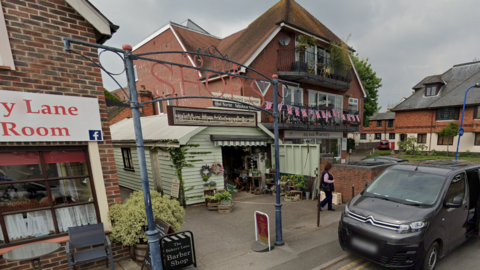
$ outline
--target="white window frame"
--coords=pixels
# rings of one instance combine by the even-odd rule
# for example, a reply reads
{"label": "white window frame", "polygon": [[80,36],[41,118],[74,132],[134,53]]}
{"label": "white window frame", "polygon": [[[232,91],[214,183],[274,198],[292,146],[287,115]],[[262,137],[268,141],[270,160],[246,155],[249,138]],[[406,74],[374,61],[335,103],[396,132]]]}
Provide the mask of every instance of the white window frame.
{"label": "white window frame", "polygon": [[3,11],[1,3],[0,4],[0,70],[2,69],[6,69],[15,70],[15,67],[10,43],[9,41],[5,18],[4,19]]}
{"label": "white window frame", "polygon": [[[310,100],[310,92],[319,94],[317,93],[325,94],[327,97],[326,102],[327,100],[327,104],[324,105],[328,106],[328,96],[334,96],[340,98],[341,102],[340,108],[335,108],[334,106],[334,109],[341,110],[343,114],[343,96],[341,95],[339,95],[328,93],[315,90],[308,90],[309,94],[309,98],[308,102],[309,106],[312,102]],[[315,101],[318,102],[318,101],[319,100]],[[334,105],[335,107],[335,104]]]}
{"label": "white window frame", "polygon": [[359,111],[358,108],[358,99],[356,98],[349,98],[348,103],[349,101],[349,111],[350,109],[350,104],[355,104],[356,106],[356,110],[354,110],[358,112]]}
{"label": "white window frame", "polygon": [[[290,101],[290,104],[294,104],[294,106],[300,106],[304,105],[303,99],[304,101],[303,92],[303,88],[299,88],[300,92],[300,99],[301,103],[300,105],[296,104],[295,103],[294,97],[295,95],[290,94],[289,96],[285,98],[285,93],[286,86],[284,85],[282,85],[282,97],[284,97],[282,100],[282,103],[287,104],[283,102],[286,100],[286,101]],[[295,92],[297,88],[295,87],[289,87],[289,91],[290,90],[292,94],[294,90]]]}

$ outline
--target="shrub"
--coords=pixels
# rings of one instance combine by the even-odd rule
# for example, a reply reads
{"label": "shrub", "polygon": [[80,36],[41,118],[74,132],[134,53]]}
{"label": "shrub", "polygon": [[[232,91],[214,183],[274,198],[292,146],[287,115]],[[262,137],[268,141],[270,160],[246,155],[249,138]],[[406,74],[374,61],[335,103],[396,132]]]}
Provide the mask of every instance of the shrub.
{"label": "shrub", "polygon": [[391,155],[391,152],[389,151],[380,151],[376,152],[372,154],[366,155],[366,157],[379,156],[386,156]]}
{"label": "shrub", "polygon": [[[115,204],[111,206],[108,215],[112,223],[112,228],[110,236],[113,241],[121,243],[124,245],[131,245],[141,243],[145,243],[149,240],[145,234],[147,227],[147,220],[144,202],[143,191],[135,191],[130,196],[123,204]],[[159,218],[171,224],[175,231],[179,231],[184,221],[185,210],[182,208],[177,200],[170,200],[169,196],[166,195],[162,196],[162,194],[154,190],[150,190],[152,207],[154,218]]]}

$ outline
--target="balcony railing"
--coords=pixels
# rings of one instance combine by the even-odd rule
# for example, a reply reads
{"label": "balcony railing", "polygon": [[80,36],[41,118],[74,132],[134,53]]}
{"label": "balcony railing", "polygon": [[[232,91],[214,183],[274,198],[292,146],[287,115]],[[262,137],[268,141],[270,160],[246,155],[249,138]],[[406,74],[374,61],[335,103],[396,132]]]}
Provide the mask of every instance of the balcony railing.
{"label": "balcony railing", "polygon": [[[360,123],[356,121],[343,120],[342,116],[333,117],[333,113],[332,108],[324,106],[313,107],[309,106],[294,104],[287,104],[299,108],[300,116],[296,116],[294,109],[291,116],[287,111],[287,106],[284,106],[280,114],[279,127],[280,129],[305,130],[345,131],[350,132],[358,131]],[[262,112],[262,117],[261,122],[268,128],[273,128],[273,118],[269,114]],[[327,119],[316,117],[316,110],[330,111],[331,116]],[[345,110],[341,113],[346,114],[358,115],[358,111],[352,112]],[[303,117],[302,113],[302,109],[306,109],[307,117]]]}
{"label": "balcony railing", "polygon": [[350,71],[352,65],[345,64],[338,61],[334,61],[328,57],[323,57],[319,56],[314,53],[306,51],[290,50],[278,50],[277,66],[277,70],[281,72],[298,72],[338,81],[349,83],[351,82],[353,78]]}

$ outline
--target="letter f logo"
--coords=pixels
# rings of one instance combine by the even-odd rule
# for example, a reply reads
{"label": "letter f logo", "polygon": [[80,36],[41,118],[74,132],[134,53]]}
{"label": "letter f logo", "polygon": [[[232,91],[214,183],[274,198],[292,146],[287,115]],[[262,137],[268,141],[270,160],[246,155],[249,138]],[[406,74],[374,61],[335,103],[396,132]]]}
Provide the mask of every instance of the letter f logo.
{"label": "letter f logo", "polygon": [[90,141],[102,141],[102,134],[100,130],[89,130],[89,137]]}

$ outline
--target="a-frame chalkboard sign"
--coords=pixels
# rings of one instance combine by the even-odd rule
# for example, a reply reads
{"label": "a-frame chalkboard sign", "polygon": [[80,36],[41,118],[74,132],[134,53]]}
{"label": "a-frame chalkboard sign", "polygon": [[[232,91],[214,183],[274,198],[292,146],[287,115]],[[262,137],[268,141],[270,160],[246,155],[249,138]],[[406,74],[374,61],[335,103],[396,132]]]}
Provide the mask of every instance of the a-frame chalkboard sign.
{"label": "a-frame chalkboard sign", "polygon": [[[155,226],[156,228],[159,232],[159,239],[168,234],[170,234],[174,233],[173,227],[168,223],[158,218],[156,219],[155,220]],[[150,249],[148,247],[145,257],[144,261],[142,265],[141,270],[146,269],[152,270],[152,266],[150,253]]]}

